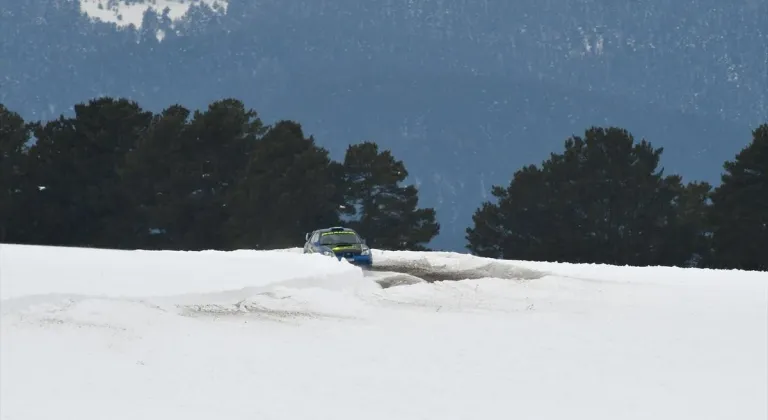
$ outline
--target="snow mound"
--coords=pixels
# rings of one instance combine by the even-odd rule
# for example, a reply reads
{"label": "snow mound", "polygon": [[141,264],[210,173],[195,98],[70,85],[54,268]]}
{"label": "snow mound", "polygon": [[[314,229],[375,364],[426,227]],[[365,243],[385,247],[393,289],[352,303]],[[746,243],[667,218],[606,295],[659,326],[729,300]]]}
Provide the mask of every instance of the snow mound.
{"label": "snow mound", "polygon": [[373,279],[364,277],[358,269],[350,275],[317,275],[313,277],[298,277],[257,288],[250,288],[214,294],[186,295],[169,298],[168,301],[181,308],[184,315],[257,315],[282,318],[355,318],[365,315],[371,307],[364,302],[364,296],[370,296],[383,288]]}
{"label": "snow mound", "polygon": [[[0,285],[0,297],[4,300],[47,295],[79,295],[126,298],[169,297],[242,293],[281,283],[285,286],[312,285],[322,282],[326,288],[340,287],[345,288],[363,282],[363,270],[346,262],[320,256],[271,251],[236,251],[232,252],[212,251],[191,252],[177,251],[125,251],[79,248],[58,248],[34,246],[0,245],[0,266],[3,270]],[[368,282],[367,287],[377,286]]]}
{"label": "snow mound", "polygon": [[477,257],[471,255],[449,252],[436,252],[390,251],[373,250],[374,269],[378,271],[395,272],[420,278],[427,282],[489,278],[497,278],[513,280],[532,280],[539,279],[545,276],[547,272],[519,266],[511,262]]}
{"label": "snow mound", "polygon": [[43,419],[75,416],[79,419],[165,419],[206,420],[220,417],[342,420],[535,418],[540,419],[587,418],[597,420],[631,419],[764,420],[768,414],[768,274],[731,271],[620,267],[491,260],[453,253],[375,251],[379,271],[367,271],[335,259],[290,250],[218,252],[145,252],[0,245],[0,399],[4,419]]}

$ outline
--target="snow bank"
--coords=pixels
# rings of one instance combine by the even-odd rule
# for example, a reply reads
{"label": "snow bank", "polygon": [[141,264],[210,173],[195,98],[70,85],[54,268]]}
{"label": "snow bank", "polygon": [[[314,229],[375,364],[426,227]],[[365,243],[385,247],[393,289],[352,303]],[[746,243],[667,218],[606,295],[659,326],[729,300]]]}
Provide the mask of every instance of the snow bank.
{"label": "snow bank", "polygon": [[83,295],[107,297],[152,297],[219,293],[280,284],[293,287],[322,285],[333,288],[349,288],[351,284],[361,283],[363,278],[361,269],[348,263],[321,256],[274,251],[235,251],[231,252],[211,251],[193,252],[171,251],[125,251],[79,248],[58,248],[34,246],[0,245],[0,299],[5,300],[37,295]]}
{"label": "snow bank", "polygon": [[[296,250],[181,253],[177,252],[128,252],[1,245],[0,250],[0,287],[3,313],[0,328],[0,395],[2,418],[30,420],[58,418],[134,420],[138,418],[204,420],[222,417],[337,420],[442,419],[552,419],[765,420],[768,408],[768,273],[754,273],[662,268],[639,268],[489,260],[453,253],[374,252],[374,257],[386,270],[400,268],[489,276],[456,281],[421,282],[382,289],[356,267],[326,257],[303,255]],[[49,294],[85,294],[77,299],[51,300]],[[39,296],[38,305],[14,306],[13,302]]]}
{"label": "snow bank", "polygon": [[499,278],[513,280],[532,280],[544,277],[547,273],[543,271],[529,268],[506,261],[497,260],[452,252],[433,252],[393,251],[373,250],[374,263],[378,270],[390,271],[409,274],[423,279],[427,281],[458,280],[489,278]]}

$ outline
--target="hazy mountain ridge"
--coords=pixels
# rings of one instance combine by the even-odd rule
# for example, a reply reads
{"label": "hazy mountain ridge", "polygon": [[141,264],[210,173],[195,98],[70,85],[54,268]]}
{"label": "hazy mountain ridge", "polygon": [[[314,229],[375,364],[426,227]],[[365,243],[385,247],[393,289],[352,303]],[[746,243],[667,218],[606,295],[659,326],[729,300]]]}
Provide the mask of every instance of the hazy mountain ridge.
{"label": "hazy mountain ridge", "polygon": [[[630,94],[640,100],[690,111],[713,112],[729,118],[754,122],[768,115],[765,96],[768,91],[768,66],[766,62],[768,21],[768,4],[751,0],[726,4],[712,1],[645,1],[621,6],[606,0],[572,2],[568,1],[533,1],[513,2],[497,1],[433,0],[411,1],[363,1],[314,2],[304,1],[261,2],[258,10],[274,22],[311,22],[318,19],[340,34],[333,40],[337,42],[352,38],[344,47],[357,49],[357,53],[383,55],[377,59],[387,63],[396,58],[412,58],[409,63],[427,67],[441,67],[484,74],[527,74],[618,94]],[[415,59],[429,57],[431,62],[424,63]],[[329,44],[319,43],[313,48],[321,49]]]}
{"label": "hazy mountain ridge", "polygon": [[767,118],[768,74],[765,57],[768,4],[751,0],[733,2],[648,0],[622,5],[604,0],[573,2],[563,0],[510,2],[453,0],[389,1],[228,1],[225,14],[202,3],[178,21],[158,11],[144,16],[140,29],[96,21],[81,13],[80,3],[63,0],[0,0],[0,101],[29,118],[54,118],[77,102],[99,95],[129,96],[155,112],[176,102],[196,108],[227,95],[240,98],[267,118],[296,118],[338,157],[349,142],[372,140],[396,151],[422,188],[425,205],[436,205],[444,233],[438,246],[460,248],[469,217],[493,184],[505,183],[520,165],[538,162],[562,146],[564,138],[593,124],[616,124],[665,147],[664,164],[672,171],[716,182],[721,163],[748,142],[750,128]]}
{"label": "hazy mountain ridge", "polygon": [[[205,13],[205,2],[174,27],[183,35],[198,35],[235,32],[254,42],[250,47],[269,51],[275,40],[290,48],[288,54],[304,57],[303,63],[324,59],[334,61],[345,58],[366,62],[371,66],[391,66],[395,60],[409,68],[486,74],[529,75],[590,89],[634,96],[634,100],[687,111],[696,111],[754,124],[768,115],[768,65],[766,59],[768,5],[754,0],[745,0],[725,4],[712,1],[643,1],[621,6],[606,0],[572,2],[563,0],[510,2],[500,1],[435,0],[367,1],[311,1],[291,0],[250,2],[236,0],[228,2],[228,14]],[[41,0],[21,2],[9,7],[29,11],[21,20],[17,15],[5,25],[11,37],[3,38],[18,43],[12,36],[21,21],[35,22],[35,16],[49,14]],[[53,0],[46,3],[59,14],[74,3]],[[78,31],[85,36],[82,26],[99,24],[76,18]],[[65,43],[74,37],[65,35],[57,42]],[[31,24],[26,29],[39,30],[41,25]]]}

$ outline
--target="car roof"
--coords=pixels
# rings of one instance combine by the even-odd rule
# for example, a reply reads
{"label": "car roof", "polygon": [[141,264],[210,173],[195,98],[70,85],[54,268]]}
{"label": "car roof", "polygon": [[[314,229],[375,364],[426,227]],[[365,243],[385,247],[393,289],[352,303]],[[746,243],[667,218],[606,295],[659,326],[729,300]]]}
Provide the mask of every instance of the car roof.
{"label": "car roof", "polygon": [[333,231],[346,232],[352,232],[356,233],[356,231],[350,228],[342,227],[327,227],[329,228],[324,228],[315,230],[314,232],[320,233],[324,233]]}

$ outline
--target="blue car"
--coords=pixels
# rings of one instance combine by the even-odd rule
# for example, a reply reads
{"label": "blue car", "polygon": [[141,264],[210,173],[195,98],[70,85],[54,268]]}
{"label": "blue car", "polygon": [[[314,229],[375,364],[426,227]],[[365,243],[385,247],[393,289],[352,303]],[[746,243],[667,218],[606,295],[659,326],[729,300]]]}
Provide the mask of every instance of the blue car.
{"label": "blue car", "polygon": [[329,256],[335,256],[338,260],[345,259],[351,263],[364,267],[372,265],[372,257],[370,248],[366,245],[365,240],[358,235],[357,232],[351,229],[342,227],[332,227],[316,230],[305,235],[304,253],[318,253]]}

